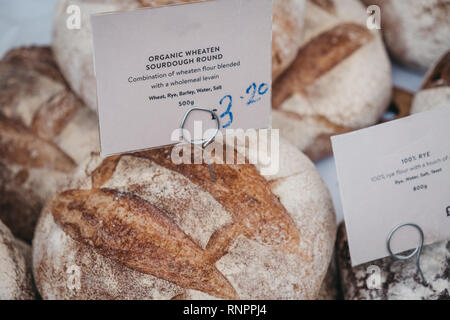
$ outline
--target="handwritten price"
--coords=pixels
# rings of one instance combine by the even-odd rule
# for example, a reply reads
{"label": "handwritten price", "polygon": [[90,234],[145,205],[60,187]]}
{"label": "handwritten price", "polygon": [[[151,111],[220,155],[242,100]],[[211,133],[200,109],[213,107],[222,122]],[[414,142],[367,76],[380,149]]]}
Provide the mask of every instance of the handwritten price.
{"label": "handwritten price", "polygon": [[[246,99],[246,105],[249,106],[254,104],[260,101],[265,94],[270,90],[268,84],[264,83],[257,85],[256,83],[252,83],[246,90],[247,97],[241,95],[241,99]],[[234,122],[234,118],[232,110],[233,104],[233,97],[230,95],[226,95],[220,100],[219,104],[222,106],[227,106],[226,111],[220,115],[221,119],[228,117],[228,122],[222,126],[224,129],[230,126]]]}

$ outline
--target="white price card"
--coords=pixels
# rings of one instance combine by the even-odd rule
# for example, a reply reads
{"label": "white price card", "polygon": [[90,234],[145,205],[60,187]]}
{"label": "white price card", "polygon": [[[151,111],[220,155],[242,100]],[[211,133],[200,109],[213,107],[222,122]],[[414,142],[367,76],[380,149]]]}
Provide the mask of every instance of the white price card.
{"label": "white price card", "polygon": [[[272,0],[218,0],[154,8],[148,8],[125,12],[100,14],[91,17],[94,42],[94,52],[97,86],[101,149],[104,156],[173,144],[178,142],[173,136],[174,130],[178,129],[186,113],[194,107],[214,110],[220,119],[220,129],[258,129],[271,127],[271,64]],[[205,120],[212,115],[204,112],[197,114],[198,120]]]}
{"label": "white price card", "polygon": [[[397,226],[407,223],[417,224],[424,231],[425,245],[450,239],[450,105],[359,131],[337,136],[332,138],[351,257],[354,266],[388,256],[386,242],[390,232]],[[416,248],[419,242],[418,231],[412,228],[405,228],[395,233],[391,246],[394,251],[400,252]]]}

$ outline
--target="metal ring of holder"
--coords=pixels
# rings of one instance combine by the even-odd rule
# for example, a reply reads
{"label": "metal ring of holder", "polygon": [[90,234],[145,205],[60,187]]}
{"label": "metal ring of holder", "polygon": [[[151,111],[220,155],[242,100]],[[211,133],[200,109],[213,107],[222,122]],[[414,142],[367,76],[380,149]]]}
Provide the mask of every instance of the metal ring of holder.
{"label": "metal ring of holder", "polygon": [[[208,167],[212,181],[215,182],[216,180],[211,164],[211,162],[208,157],[206,153],[204,152],[206,147],[212,143],[220,130],[220,120],[214,110],[204,108],[194,107],[187,111],[183,119],[181,126],[181,132],[183,140],[197,148],[198,148],[202,151],[208,166]],[[198,142],[191,140],[187,139],[184,134],[184,130],[188,117],[192,111],[201,111],[210,113],[214,121],[216,119],[217,127],[213,135],[208,139],[204,139]]]}
{"label": "metal ring of holder", "polygon": [[[416,266],[418,270],[424,284],[427,285],[427,283],[424,276],[420,266],[420,258],[422,253],[424,241],[424,235],[423,231],[420,226],[416,224],[410,223],[399,225],[392,230],[389,235],[387,241],[387,249],[390,255],[396,259],[401,260],[408,260],[417,255],[416,262]],[[400,229],[405,227],[412,227],[418,230],[420,237],[420,243],[412,253],[406,256],[401,255],[397,254],[394,254],[391,248],[391,241],[394,234]]]}
{"label": "metal ring of holder", "polygon": [[[208,145],[212,143],[220,130],[220,122],[219,118],[215,112],[216,111],[204,108],[194,107],[187,111],[183,119],[181,126],[182,132],[182,136],[183,140],[195,146],[200,146],[205,149]],[[201,111],[210,113],[217,124],[217,127],[214,134],[208,139],[204,139],[198,142],[192,141],[194,140],[189,140],[185,137],[184,133],[184,129],[188,118],[191,112],[193,112],[194,111]]]}

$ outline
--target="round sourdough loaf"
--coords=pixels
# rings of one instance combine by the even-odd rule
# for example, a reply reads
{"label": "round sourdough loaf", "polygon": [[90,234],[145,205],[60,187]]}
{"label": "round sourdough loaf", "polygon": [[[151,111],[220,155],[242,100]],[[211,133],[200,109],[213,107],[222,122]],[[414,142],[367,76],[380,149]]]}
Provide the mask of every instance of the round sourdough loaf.
{"label": "round sourdough loaf", "polygon": [[35,291],[32,282],[30,246],[18,240],[16,240],[8,228],[0,221],[0,300],[30,300],[36,298]]}
{"label": "round sourdough loaf", "polygon": [[359,0],[348,0],[342,1],[332,0],[326,1],[308,0],[306,5],[305,24],[305,41],[291,67],[279,77],[273,86],[273,127],[280,129],[282,136],[306,153],[313,160],[319,160],[331,154],[330,136],[375,124],[389,104],[392,89],[390,63],[379,33],[369,31],[365,24],[365,11]]}
{"label": "round sourdough loaf", "polygon": [[450,49],[450,1],[446,0],[421,0],[409,1],[387,0],[362,0],[368,5],[378,5],[381,9],[381,25],[386,43],[389,50],[396,60],[406,65],[423,71],[428,69],[443,53]]}
{"label": "round sourdough loaf", "polygon": [[424,82],[419,92],[417,92],[413,100],[412,107],[412,113],[417,113],[429,110],[433,108],[448,106],[450,107],[450,51],[447,51],[435,64],[426,75]]}
{"label": "round sourdough loaf", "polygon": [[[420,261],[421,268],[428,285],[424,285],[417,270],[415,257],[409,260],[396,260],[390,257],[378,260],[352,268],[345,225],[343,223],[339,228],[336,247],[337,247],[338,264],[339,268],[343,294],[346,300],[450,300],[450,241],[445,241],[424,247]],[[369,268],[378,267],[380,271],[381,283],[381,289],[369,289],[367,283],[370,275],[369,272]]]}
{"label": "round sourdough loaf", "polygon": [[[93,63],[92,34],[90,23],[90,15],[96,13],[129,10],[145,7],[154,7],[184,3],[198,2],[198,0],[111,0],[104,1],[67,0],[60,0],[57,5],[55,10],[52,45],[56,59],[65,77],[72,88],[93,110],[97,110],[96,91],[96,86]],[[278,77],[290,64],[295,58],[302,41],[303,15],[305,0],[274,0],[273,27],[273,47],[272,52],[273,78]],[[66,12],[69,5],[79,5],[81,12],[81,28],[77,30],[71,30],[66,27],[68,16]]]}
{"label": "round sourdough loaf", "polygon": [[44,299],[313,299],[317,298],[333,252],[336,228],[334,213],[329,193],[313,164],[294,147],[282,142],[280,148],[280,171],[276,176],[262,177],[259,165],[218,165],[213,157],[216,182],[212,182],[207,165],[175,164],[171,161],[171,148],[167,148],[101,159],[94,155],[79,167],[71,189],[58,194],[45,208],[38,224],[33,242],[33,269],[38,289]]}
{"label": "round sourdough loaf", "polygon": [[45,202],[56,192],[58,185],[64,182],[80,160],[88,156],[90,152],[97,150],[98,138],[95,114],[83,105],[68,88],[57,68],[49,48],[35,47],[31,48],[22,48],[10,51],[0,62],[0,218],[12,231],[17,236],[26,240],[31,240],[36,221]]}

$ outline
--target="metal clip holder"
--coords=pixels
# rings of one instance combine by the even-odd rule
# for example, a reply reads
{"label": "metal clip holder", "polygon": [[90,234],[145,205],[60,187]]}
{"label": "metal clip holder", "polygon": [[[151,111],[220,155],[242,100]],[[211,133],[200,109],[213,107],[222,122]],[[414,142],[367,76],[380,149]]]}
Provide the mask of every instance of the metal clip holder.
{"label": "metal clip holder", "polygon": [[[389,235],[387,239],[387,249],[390,255],[395,258],[399,260],[408,260],[415,256],[416,256],[416,266],[425,287],[427,284],[420,265],[420,260],[423,249],[424,239],[424,234],[422,228],[416,224],[412,223],[407,223],[405,224],[399,225],[392,230]],[[394,234],[400,229],[405,227],[412,227],[418,230],[420,237],[420,242],[414,251],[410,254],[405,256],[397,254],[394,254],[391,248],[391,241]]]}
{"label": "metal clip holder", "polygon": [[[181,126],[182,137],[184,141],[201,150],[203,154],[209,170],[212,181],[215,183],[216,179],[213,171],[211,162],[205,150],[214,140],[220,130],[220,122],[219,118],[214,110],[204,108],[194,107],[187,111],[182,121]],[[214,133],[210,138],[201,140],[200,141],[188,140],[185,135],[184,129],[188,118],[193,111],[201,111],[210,113],[212,115],[212,119],[216,121],[217,126]]]}

